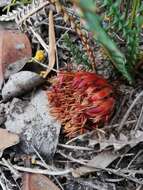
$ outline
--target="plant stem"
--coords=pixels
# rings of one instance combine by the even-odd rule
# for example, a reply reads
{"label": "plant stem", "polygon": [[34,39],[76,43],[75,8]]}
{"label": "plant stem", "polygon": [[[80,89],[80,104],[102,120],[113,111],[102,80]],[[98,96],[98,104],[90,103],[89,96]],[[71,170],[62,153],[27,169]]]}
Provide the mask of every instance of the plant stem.
{"label": "plant stem", "polygon": [[140,4],[140,0],[133,0],[133,4],[132,8],[131,17],[129,25],[130,28],[134,27],[133,26],[134,21],[137,14],[137,11]]}
{"label": "plant stem", "polygon": [[127,0],[125,13],[125,21],[127,19],[128,15],[131,2],[131,0]]}

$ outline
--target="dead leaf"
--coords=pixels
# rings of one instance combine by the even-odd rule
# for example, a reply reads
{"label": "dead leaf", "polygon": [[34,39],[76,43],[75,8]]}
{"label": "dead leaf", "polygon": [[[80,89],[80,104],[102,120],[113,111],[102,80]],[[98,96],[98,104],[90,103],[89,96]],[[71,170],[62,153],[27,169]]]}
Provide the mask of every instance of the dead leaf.
{"label": "dead leaf", "polygon": [[[19,69],[21,69],[25,63],[26,62],[21,62],[19,61],[27,58],[28,59],[31,57],[32,53],[30,42],[26,35],[19,32],[17,32],[14,30],[1,30],[0,33],[0,72],[0,88],[1,86],[5,76],[6,70],[7,72],[7,77],[13,73],[15,73],[19,71]],[[18,66],[14,67],[12,67],[13,62],[15,64],[17,61]]]}
{"label": "dead leaf", "polygon": [[[79,177],[88,173],[94,172],[98,170],[99,169],[104,169],[107,167],[115,160],[120,156],[121,156],[119,152],[118,151],[122,149],[126,146],[129,145],[130,148],[129,149],[137,145],[138,143],[143,142],[143,132],[141,131],[137,131],[130,139],[126,136],[122,134],[120,134],[120,138],[118,139],[117,140],[113,134],[112,134],[109,139],[107,139],[104,137],[97,140],[94,140],[94,145],[100,144],[100,150],[101,152],[91,160],[87,162],[87,166],[83,166],[75,169],[72,173],[74,177]],[[107,147],[111,146],[114,148],[112,151],[107,150]],[[93,146],[93,141],[92,144]]]}
{"label": "dead leaf", "polygon": [[[76,182],[74,183],[78,182],[78,186],[76,186],[76,189],[89,189],[87,190],[91,189],[94,190],[92,189],[97,190],[116,190],[115,185],[115,184],[107,182],[106,184],[105,180],[106,182],[106,179],[103,181],[98,180],[94,179],[94,183],[93,184],[93,180],[92,178],[86,179],[78,178],[80,179],[75,179]],[[70,184],[72,184],[71,182]],[[68,187],[67,188],[68,190]],[[70,187],[69,188],[70,190]]]}
{"label": "dead leaf", "polygon": [[12,75],[22,70],[25,65],[26,65],[29,60],[29,58],[24,58],[22,59],[17,61],[13,63],[8,65],[5,71],[5,75],[4,78],[7,79]]}
{"label": "dead leaf", "polygon": [[49,178],[43,175],[39,174],[34,174],[24,173],[23,178],[23,185],[22,190],[60,190]]}
{"label": "dead leaf", "polygon": [[8,132],[6,129],[4,129],[0,128],[0,150],[1,152],[5,150],[5,149],[14,145],[18,143],[19,143],[19,136],[13,133]]}
{"label": "dead leaf", "polygon": [[104,169],[116,159],[120,156],[119,155],[118,153],[114,153],[113,151],[104,151],[100,153],[87,163],[87,166],[83,166],[75,169],[72,173],[74,177],[79,177],[88,173],[94,172],[98,170],[98,168],[100,169]]}
{"label": "dead leaf", "polygon": [[118,151],[122,149],[123,148],[128,145],[132,148],[133,147],[139,143],[143,141],[143,132],[138,130],[136,133],[136,134],[129,138],[129,137],[124,135],[124,134],[121,133],[118,139],[116,138],[114,134],[111,134],[108,140],[107,138],[106,138],[104,134],[102,134],[98,140],[98,138],[94,139],[91,138],[89,141],[89,145],[95,146],[98,145],[100,146],[100,151],[101,151],[105,149],[110,146],[110,147],[112,146],[114,150],[114,151]]}
{"label": "dead leaf", "polygon": [[53,68],[55,63],[56,55],[56,41],[55,34],[53,16],[53,12],[51,9],[49,12],[49,54],[48,52],[49,59],[49,63],[48,68],[43,77],[44,77],[45,79],[48,74]]}

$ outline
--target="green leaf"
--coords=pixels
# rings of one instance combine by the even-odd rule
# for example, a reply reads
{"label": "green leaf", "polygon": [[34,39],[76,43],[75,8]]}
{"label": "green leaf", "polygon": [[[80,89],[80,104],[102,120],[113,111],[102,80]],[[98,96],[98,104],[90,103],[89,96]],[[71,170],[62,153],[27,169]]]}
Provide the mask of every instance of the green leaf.
{"label": "green leaf", "polygon": [[[88,29],[94,33],[94,36],[97,41],[102,45],[105,50],[106,50],[107,54],[115,66],[123,75],[129,82],[130,83],[134,82],[133,81],[133,79],[131,75],[129,70],[128,70],[126,58],[122,52],[118,49],[114,41],[110,39],[110,38],[108,35],[101,26],[99,20],[99,19],[95,12],[91,11],[93,10],[86,7],[85,6],[85,1],[87,0],[80,0],[80,6],[83,11],[83,15],[86,21],[87,21]],[[93,0],[88,0],[88,2],[91,6],[92,1]]]}

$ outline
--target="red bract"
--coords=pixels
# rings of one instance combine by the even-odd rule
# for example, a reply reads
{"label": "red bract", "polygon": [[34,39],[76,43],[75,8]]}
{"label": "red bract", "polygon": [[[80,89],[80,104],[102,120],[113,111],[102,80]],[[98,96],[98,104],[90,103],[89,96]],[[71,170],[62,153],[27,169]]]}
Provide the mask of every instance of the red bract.
{"label": "red bract", "polygon": [[52,115],[56,117],[64,125],[64,129],[67,134],[67,136],[72,137],[85,132],[88,130],[93,128],[98,125],[107,123],[111,115],[114,108],[115,100],[113,97],[113,92],[112,87],[106,80],[94,73],[82,71],[78,72],[60,72],[57,77],[53,81],[53,83],[50,89],[47,93],[48,97],[51,107],[51,111]]}

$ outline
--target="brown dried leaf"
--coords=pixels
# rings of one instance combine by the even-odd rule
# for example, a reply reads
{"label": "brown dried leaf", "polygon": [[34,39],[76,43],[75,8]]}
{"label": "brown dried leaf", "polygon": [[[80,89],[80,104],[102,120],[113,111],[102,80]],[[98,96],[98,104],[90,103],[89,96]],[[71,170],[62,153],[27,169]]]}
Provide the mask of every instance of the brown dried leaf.
{"label": "brown dried leaf", "polygon": [[5,129],[0,128],[0,151],[4,151],[5,149],[18,143],[19,143],[19,136],[15,134],[9,132]]}
{"label": "brown dried leaf", "polygon": [[75,169],[75,171],[74,169],[72,173],[74,177],[79,177],[88,173],[94,172],[98,170],[98,168],[100,169],[104,169],[116,159],[119,157],[119,154],[115,153],[112,151],[105,151],[100,153],[87,163],[88,166],[83,166]]}
{"label": "brown dried leaf", "polygon": [[[114,135],[112,134],[109,139],[107,139],[104,137],[99,140],[94,140],[94,144],[92,141],[92,146],[93,144],[95,145],[99,144],[100,146],[100,153],[87,163],[87,166],[83,166],[75,169],[72,173],[74,177],[79,177],[88,173],[94,172],[98,170],[99,169],[104,169],[109,166],[112,162],[120,156],[120,153],[117,151],[122,149],[126,146],[129,145],[130,148],[128,150],[133,147],[137,145],[138,143],[143,142],[143,132],[141,131],[137,131],[130,139],[126,136],[122,134],[121,134],[119,139],[116,139]],[[114,149],[113,151],[109,151],[105,150],[110,146],[111,148],[111,145]]]}
{"label": "brown dried leaf", "polygon": [[[32,54],[32,52],[30,42],[26,35],[20,32],[16,32],[15,30],[0,30],[0,88],[5,77],[10,77],[8,76],[19,71],[24,66],[25,62],[25,61],[23,62],[22,60],[26,60],[30,58]],[[18,66],[13,66],[13,64],[15,64]]]}
{"label": "brown dried leaf", "polygon": [[137,131],[135,135],[132,135],[132,137],[125,136],[125,135],[121,133],[118,139],[113,135],[115,134],[111,134],[108,140],[104,135],[100,136],[100,139],[92,139],[91,137],[89,144],[93,146],[99,145],[100,147],[100,151],[101,151],[110,146],[111,148],[111,145],[114,149],[114,151],[117,151],[123,148],[128,145],[131,147],[133,147],[137,145],[139,143],[143,141],[143,132],[141,131]]}
{"label": "brown dried leaf", "polygon": [[23,178],[23,185],[22,190],[60,190],[49,178],[43,175],[39,174],[34,174],[24,173]]}
{"label": "brown dried leaf", "polygon": [[48,74],[53,68],[55,63],[56,55],[56,41],[55,34],[54,25],[53,12],[51,9],[49,12],[49,54],[48,52],[49,58],[49,63],[48,68],[43,77],[44,77],[45,79]]}

